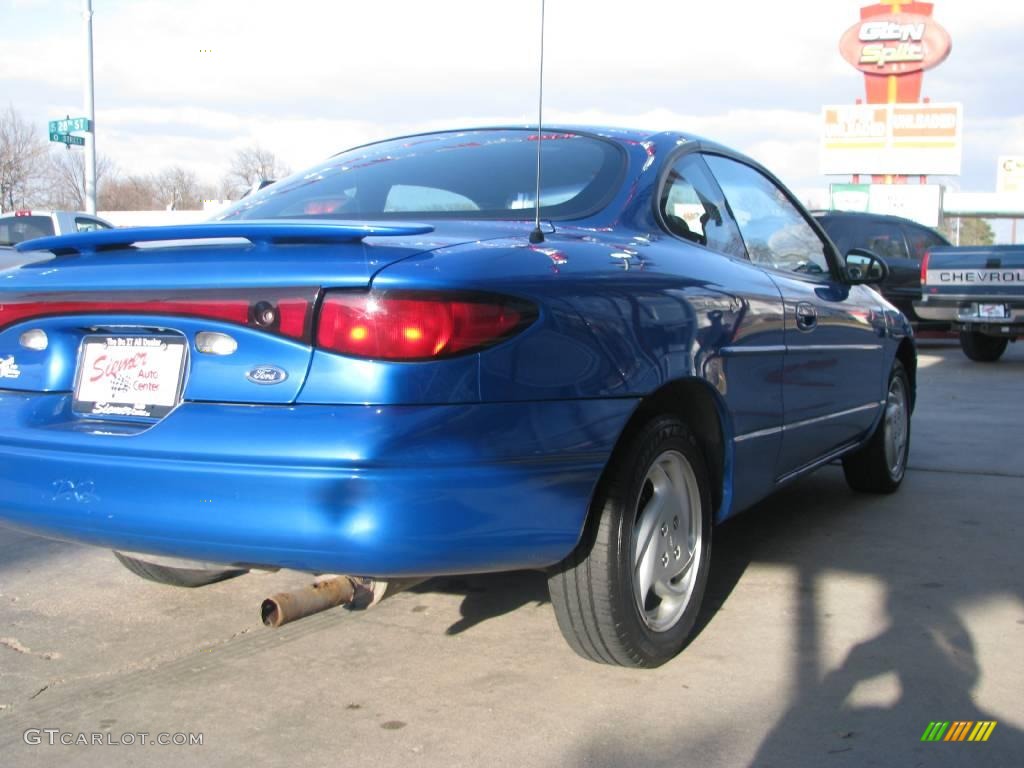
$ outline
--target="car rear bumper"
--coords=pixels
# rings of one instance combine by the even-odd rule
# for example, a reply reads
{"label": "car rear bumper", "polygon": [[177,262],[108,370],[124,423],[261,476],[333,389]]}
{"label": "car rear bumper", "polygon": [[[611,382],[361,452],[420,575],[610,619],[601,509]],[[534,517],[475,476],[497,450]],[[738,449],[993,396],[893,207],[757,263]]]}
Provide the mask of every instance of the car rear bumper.
{"label": "car rear bumper", "polygon": [[922,319],[932,321],[951,322],[955,320],[957,312],[957,305],[941,305],[934,302],[928,302],[914,301],[913,306],[915,314]]}
{"label": "car rear bumper", "polygon": [[[997,297],[967,300],[961,299],[952,300],[946,299],[915,303],[915,310],[919,316],[927,319],[948,321],[952,323],[998,325],[1024,325],[1024,301],[1017,297]],[[985,305],[1003,307],[1003,317],[982,314],[980,307]]]}
{"label": "car rear bumper", "polygon": [[44,535],[115,548],[220,562],[375,576],[429,575],[546,566],[571,552],[579,537],[593,489],[636,402],[632,400],[586,400],[431,406],[271,406],[186,403],[150,428],[82,420],[70,415],[70,395],[0,392],[0,523]]}

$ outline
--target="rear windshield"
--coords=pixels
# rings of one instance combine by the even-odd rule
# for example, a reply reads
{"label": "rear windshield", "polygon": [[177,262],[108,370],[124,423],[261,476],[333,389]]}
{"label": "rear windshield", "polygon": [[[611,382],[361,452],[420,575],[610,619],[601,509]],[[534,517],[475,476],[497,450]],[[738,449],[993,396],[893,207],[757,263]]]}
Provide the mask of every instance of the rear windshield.
{"label": "rear windshield", "polygon": [[[273,184],[233,205],[217,218],[223,220],[284,218],[289,219],[473,218],[532,219],[536,184],[537,134],[526,130],[488,130],[437,134],[394,140],[343,152],[320,165]],[[624,168],[624,152],[613,142],[572,133],[547,134],[541,142],[542,160],[541,216],[548,219],[581,218],[603,207],[613,195]]]}
{"label": "rear windshield", "polygon": [[35,238],[55,235],[55,231],[52,219],[48,216],[13,216],[0,218],[0,245],[12,245]]}

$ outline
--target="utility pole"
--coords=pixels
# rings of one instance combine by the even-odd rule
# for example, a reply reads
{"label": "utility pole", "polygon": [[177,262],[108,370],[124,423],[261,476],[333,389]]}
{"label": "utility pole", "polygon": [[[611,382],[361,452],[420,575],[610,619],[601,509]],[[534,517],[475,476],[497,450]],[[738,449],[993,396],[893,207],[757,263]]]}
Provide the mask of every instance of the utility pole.
{"label": "utility pole", "polygon": [[89,121],[89,129],[85,134],[85,195],[86,211],[91,214],[96,214],[96,169],[94,83],[93,66],[92,0],[83,0],[83,17],[85,29],[85,74],[84,97],[86,116]]}

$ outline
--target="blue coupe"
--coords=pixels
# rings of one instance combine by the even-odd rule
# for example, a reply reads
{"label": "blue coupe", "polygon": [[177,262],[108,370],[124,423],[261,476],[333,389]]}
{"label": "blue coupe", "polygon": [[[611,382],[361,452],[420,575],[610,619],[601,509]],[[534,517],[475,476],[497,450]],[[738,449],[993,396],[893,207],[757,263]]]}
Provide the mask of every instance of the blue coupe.
{"label": "blue coupe", "polygon": [[[223,564],[221,573],[265,566],[393,578],[532,568],[548,569],[552,603],[565,638],[584,657],[612,664],[655,667],[680,651],[693,629],[708,574],[713,526],[816,467],[841,457],[848,483],[859,491],[892,492],[905,476],[917,356],[908,321],[873,289],[887,268],[870,252],[839,253],[812,217],[770,172],[736,152],[687,134],[612,130],[494,128],[415,135],[355,148],[249,195],[209,224],[82,233],[22,243],[26,264],[0,273],[0,523],[40,534],[114,548],[137,574],[186,584],[158,559],[167,556]],[[540,154],[539,228],[535,229],[538,141]]]}

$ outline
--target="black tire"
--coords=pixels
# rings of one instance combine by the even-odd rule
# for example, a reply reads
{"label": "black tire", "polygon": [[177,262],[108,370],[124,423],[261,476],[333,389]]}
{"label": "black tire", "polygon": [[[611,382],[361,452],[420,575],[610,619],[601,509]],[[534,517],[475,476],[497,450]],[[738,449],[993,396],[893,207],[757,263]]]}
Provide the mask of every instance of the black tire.
{"label": "black tire", "polygon": [[[115,551],[113,553],[125,568],[144,579],[158,583],[177,587],[194,588],[242,575],[249,572],[245,569],[228,567],[189,561],[176,561],[170,558],[154,558],[150,560]],[[169,565],[158,560],[182,563],[179,565]]]}
{"label": "black tire", "polygon": [[1008,346],[1008,339],[984,335],[977,332],[964,330],[960,332],[960,345],[966,356],[973,361],[980,362],[995,362],[1002,356]]}
{"label": "black tire", "polygon": [[[885,410],[869,441],[860,449],[843,457],[842,464],[846,480],[850,487],[857,491],[875,493],[892,493],[899,488],[905,475],[909,452],[911,415],[913,400],[908,376],[901,362],[896,360],[890,373]],[[890,437],[899,434],[892,430],[903,429],[903,438],[899,449],[895,451],[891,443],[887,446]],[[898,414],[894,409],[894,387],[902,391],[902,405]]]}
{"label": "black tire", "polygon": [[[712,523],[710,489],[705,460],[692,434],[682,422],[673,416],[656,416],[619,446],[594,495],[584,535],[576,549],[549,574],[549,591],[559,627],[572,649],[586,660],[629,667],[656,667],[675,657],[687,643],[696,620],[705,589],[709,565]],[[646,599],[638,596],[643,578],[636,575],[635,558],[654,567],[644,568],[645,576],[657,572],[661,577],[657,585],[680,591],[665,601],[653,595],[653,579],[649,578]],[[648,474],[657,473],[671,481],[656,488]],[[637,542],[641,529],[651,532],[644,547]],[[660,614],[664,613],[666,626],[656,626]],[[655,499],[663,502],[656,509],[669,510],[656,515]],[[651,520],[665,520],[667,524],[651,526]],[[686,482],[673,484],[672,476]],[[679,582],[668,575],[675,572]]]}

